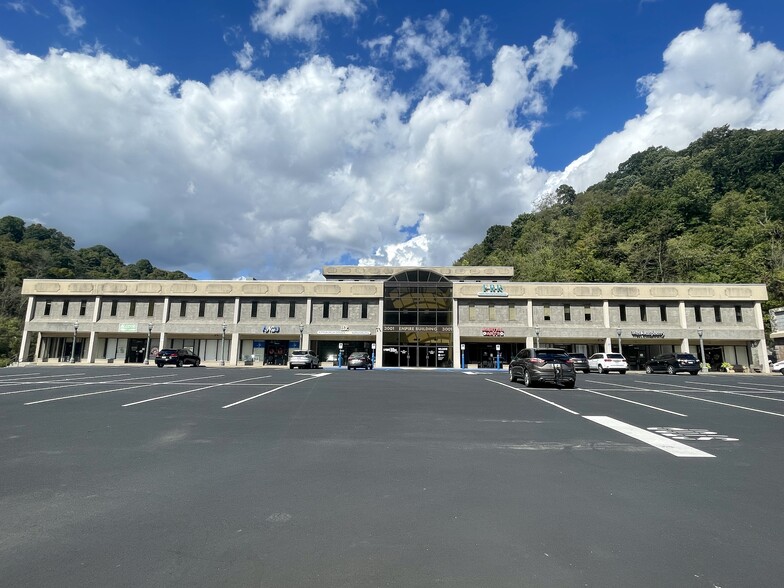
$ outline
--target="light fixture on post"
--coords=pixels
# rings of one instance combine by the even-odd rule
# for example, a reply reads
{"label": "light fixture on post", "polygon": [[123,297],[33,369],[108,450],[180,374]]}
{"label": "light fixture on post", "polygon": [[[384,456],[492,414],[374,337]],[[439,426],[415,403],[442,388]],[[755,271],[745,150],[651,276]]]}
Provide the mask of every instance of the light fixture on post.
{"label": "light fixture on post", "polygon": [[150,348],[151,338],[151,334],[153,326],[153,322],[149,322],[147,328],[148,326],[148,330],[147,343],[145,350],[145,356],[144,365],[149,365]]}
{"label": "light fixture on post", "polygon": [[618,353],[622,355],[622,338],[621,340],[622,331],[620,327],[616,328],[616,332],[618,340]]}
{"label": "light fixture on post", "polygon": [[538,349],[539,345],[539,341],[540,327],[537,325],[535,325],[535,345]]}
{"label": "light fixture on post", "polygon": [[77,333],[79,325],[78,321],[74,321],[73,326],[73,337],[71,355],[70,359],[70,363],[75,363],[76,359],[76,349]]}
{"label": "light fixture on post", "polygon": [[224,366],[225,364],[224,356],[225,352],[225,336],[227,324],[226,326],[225,320],[222,324],[222,328],[221,349],[221,353],[220,366]]}
{"label": "light fixture on post", "polygon": [[700,371],[705,372],[707,371],[705,359],[705,355],[703,339],[703,329],[699,328],[697,331],[700,343],[701,361]]}
{"label": "light fixture on post", "polygon": [[302,349],[303,345],[303,341],[304,325],[301,321],[299,324],[299,335],[300,333],[299,342],[299,349]]}

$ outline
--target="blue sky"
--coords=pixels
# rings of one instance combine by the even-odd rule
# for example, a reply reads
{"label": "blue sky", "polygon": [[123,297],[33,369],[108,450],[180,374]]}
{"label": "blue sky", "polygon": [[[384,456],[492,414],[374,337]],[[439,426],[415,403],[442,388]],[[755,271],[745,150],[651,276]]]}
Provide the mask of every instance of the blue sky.
{"label": "blue sky", "polygon": [[76,239],[79,247],[104,243],[129,263],[144,257],[156,265],[204,277],[299,278],[316,274],[324,263],[449,264],[483,236],[490,224],[507,224],[563,182],[583,191],[635,152],[655,144],[680,149],[714,126],[781,128],[784,121],[783,3],[757,0],[722,3],[693,0],[511,2],[342,0],[149,1],[0,0],[0,160],[0,213],[55,227]]}

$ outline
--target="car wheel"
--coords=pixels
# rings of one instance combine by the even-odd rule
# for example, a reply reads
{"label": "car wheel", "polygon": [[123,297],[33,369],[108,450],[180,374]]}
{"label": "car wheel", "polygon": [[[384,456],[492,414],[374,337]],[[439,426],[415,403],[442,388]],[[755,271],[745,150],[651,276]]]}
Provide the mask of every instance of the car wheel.
{"label": "car wheel", "polygon": [[567,382],[564,386],[565,388],[570,389],[574,389],[575,387],[576,382]]}
{"label": "car wheel", "polygon": [[586,374],[590,374],[590,369],[587,369],[583,370],[583,373]]}
{"label": "car wheel", "polygon": [[164,367],[164,364],[162,363],[156,363],[157,367],[162,368]]}
{"label": "car wheel", "polygon": [[675,368],[671,365],[667,367],[667,374],[671,375],[675,375],[676,373]]}
{"label": "car wheel", "polygon": [[653,370],[651,366],[646,366],[645,370],[646,374],[652,374],[653,372]]}
{"label": "car wheel", "polygon": [[601,364],[600,365],[599,363],[598,368],[599,373],[604,374],[610,373],[609,372],[609,370],[605,370]]}
{"label": "car wheel", "polygon": [[177,360],[176,365],[176,367],[183,367],[183,363],[182,360]]}
{"label": "car wheel", "polygon": [[781,374],[784,375],[784,369],[783,367],[780,371]]}
{"label": "car wheel", "polygon": [[619,370],[619,374],[623,375],[624,374],[625,374],[627,370]]}
{"label": "car wheel", "polygon": [[524,370],[523,375],[523,382],[526,387],[531,387],[533,383],[530,374],[528,370]]}
{"label": "car wheel", "polygon": [[517,382],[517,378],[514,374],[511,368],[509,370],[509,381],[513,383],[515,383]]}
{"label": "car wheel", "polygon": [[289,369],[293,369],[294,366],[293,365],[289,365]]}
{"label": "car wheel", "polygon": [[690,375],[694,376],[698,375],[699,372],[697,371],[688,372],[690,373]]}
{"label": "car wheel", "polygon": [[200,361],[198,358],[194,363],[194,367],[199,367],[200,365]]}

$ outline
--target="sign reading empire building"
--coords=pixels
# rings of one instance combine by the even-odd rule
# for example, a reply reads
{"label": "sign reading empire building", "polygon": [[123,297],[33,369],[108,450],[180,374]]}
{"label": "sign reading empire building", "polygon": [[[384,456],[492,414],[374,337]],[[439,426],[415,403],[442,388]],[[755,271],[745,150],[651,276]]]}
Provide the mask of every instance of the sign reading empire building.
{"label": "sign reading empire building", "polygon": [[386,332],[428,332],[449,333],[453,332],[453,326],[437,326],[415,325],[409,326],[403,325],[399,326],[395,325],[387,325],[382,329]]}

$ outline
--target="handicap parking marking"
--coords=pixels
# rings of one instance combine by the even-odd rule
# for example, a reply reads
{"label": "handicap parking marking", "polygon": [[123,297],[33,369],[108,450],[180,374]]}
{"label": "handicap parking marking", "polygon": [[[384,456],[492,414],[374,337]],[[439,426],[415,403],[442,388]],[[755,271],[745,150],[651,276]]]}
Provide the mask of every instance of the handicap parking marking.
{"label": "handicap parking marking", "polygon": [[678,440],[701,441],[711,441],[716,440],[720,441],[735,442],[740,439],[725,435],[706,429],[671,427],[647,427],[648,430],[663,436]]}
{"label": "handicap parking marking", "polygon": [[606,416],[584,416],[584,418],[638,440],[677,457],[691,458],[696,457],[714,457],[716,456],[684,444],[670,438],[659,435],[655,433]]}

